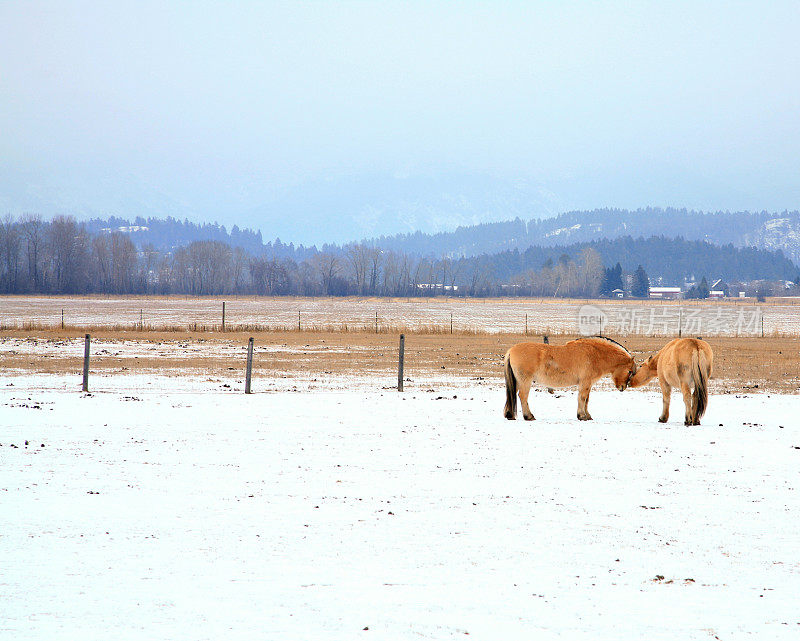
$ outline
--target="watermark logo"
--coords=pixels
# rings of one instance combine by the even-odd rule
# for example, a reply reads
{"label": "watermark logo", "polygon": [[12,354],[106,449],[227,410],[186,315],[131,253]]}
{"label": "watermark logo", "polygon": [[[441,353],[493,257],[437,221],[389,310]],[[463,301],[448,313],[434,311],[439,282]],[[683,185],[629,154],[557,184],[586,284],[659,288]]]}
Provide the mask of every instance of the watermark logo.
{"label": "watermark logo", "polygon": [[697,307],[661,306],[654,307],[610,306],[603,308],[593,305],[582,305],[578,311],[577,324],[579,334],[585,336],[603,334],[619,334],[703,336],[708,335],[751,336],[763,334],[763,316],[761,308],[747,308],[703,306]]}
{"label": "watermark logo", "polygon": [[601,334],[608,325],[608,320],[605,311],[596,305],[582,305],[579,310],[578,315],[578,334],[585,336],[589,336]]}

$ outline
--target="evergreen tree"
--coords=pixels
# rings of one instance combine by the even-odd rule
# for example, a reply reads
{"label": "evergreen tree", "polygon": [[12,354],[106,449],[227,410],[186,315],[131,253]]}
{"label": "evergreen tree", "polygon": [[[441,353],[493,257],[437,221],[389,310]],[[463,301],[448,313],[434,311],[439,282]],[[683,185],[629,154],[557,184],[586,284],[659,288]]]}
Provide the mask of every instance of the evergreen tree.
{"label": "evergreen tree", "polygon": [[601,284],[600,290],[599,292],[601,296],[610,296],[612,290],[611,283],[611,276],[612,268],[604,268],[603,278]]}
{"label": "evergreen tree", "polygon": [[634,297],[643,298],[649,296],[649,289],[650,285],[648,275],[640,263],[634,273],[633,282],[631,292]]}
{"label": "evergreen tree", "polygon": [[601,295],[610,296],[615,289],[623,289],[622,274],[622,269],[620,263],[619,262],[612,268],[605,268],[600,293]]}
{"label": "evergreen tree", "polygon": [[701,280],[701,281],[697,287],[697,297],[700,299],[707,299],[710,293],[710,289],[708,285],[705,275]]}

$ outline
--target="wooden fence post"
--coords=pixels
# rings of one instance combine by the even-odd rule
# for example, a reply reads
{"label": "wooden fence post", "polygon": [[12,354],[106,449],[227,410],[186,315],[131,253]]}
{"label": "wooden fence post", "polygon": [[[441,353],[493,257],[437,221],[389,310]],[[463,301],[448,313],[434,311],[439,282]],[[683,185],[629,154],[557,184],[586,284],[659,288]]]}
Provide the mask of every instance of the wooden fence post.
{"label": "wooden fence post", "polygon": [[63,331],[64,327],[64,310],[62,307],[61,312],[61,328]]}
{"label": "wooden fence post", "polygon": [[246,372],[245,393],[250,395],[251,391],[251,377],[253,356],[254,338],[250,336],[248,344],[247,359]]}
{"label": "wooden fence post", "polygon": [[90,351],[90,334],[87,333],[85,336],[85,345],[84,356],[83,373],[82,392],[88,392],[89,365]]}
{"label": "wooden fence post", "polygon": [[679,326],[678,337],[680,338],[682,334],[682,309],[683,308],[679,307]]}
{"label": "wooden fence post", "polygon": [[225,332],[225,303],[223,300],[222,307],[222,332]]}
{"label": "wooden fence post", "polygon": [[400,334],[399,351],[398,374],[398,391],[403,392],[403,381],[404,359],[404,334]]}
{"label": "wooden fence post", "polygon": [[453,314],[451,310],[450,317],[450,333],[452,336],[453,332]]}
{"label": "wooden fence post", "polygon": [[301,331],[301,313],[298,309],[298,331]]}
{"label": "wooden fence post", "polygon": [[545,344],[549,344],[549,338],[547,334],[543,335],[543,343]]}

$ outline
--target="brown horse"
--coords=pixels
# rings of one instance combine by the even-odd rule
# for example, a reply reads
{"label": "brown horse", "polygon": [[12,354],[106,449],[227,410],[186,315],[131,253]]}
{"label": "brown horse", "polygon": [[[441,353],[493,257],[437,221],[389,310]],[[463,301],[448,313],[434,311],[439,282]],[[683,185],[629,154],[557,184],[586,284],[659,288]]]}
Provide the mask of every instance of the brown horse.
{"label": "brown horse", "polygon": [[589,394],[593,384],[604,375],[611,374],[614,384],[620,391],[624,390],[636,370],[634,359],[624,347],[612,340],[604,337],[588,337],[570,341],[562,346],[534,343],[521,343],[513,346],[505,353],[504,362],[507,398],[504,410],[505,417],[510,420],[516,419],[516,397],[517,391],[525,420],[535,420],[528,404],[528,395],[533,381],[551,388],[578,386],[579,391],[577,416],[579,420],[591,420],[587,407]]}
{"label": "brown horse", "polygon": [[672,340],[656,354],[648,358],[640,367],[629,383],[632,388],[641,387],[657,375],[662,392],[663,407],[659,422],[667,422],[669,415],[669,409],[672,387],[680,387],[685,405],[685,425],[699,425],[708,403],[708,392],[707,381],[711,377],[713,362],[713,352],[708,343],[700,339],[681,338]]}

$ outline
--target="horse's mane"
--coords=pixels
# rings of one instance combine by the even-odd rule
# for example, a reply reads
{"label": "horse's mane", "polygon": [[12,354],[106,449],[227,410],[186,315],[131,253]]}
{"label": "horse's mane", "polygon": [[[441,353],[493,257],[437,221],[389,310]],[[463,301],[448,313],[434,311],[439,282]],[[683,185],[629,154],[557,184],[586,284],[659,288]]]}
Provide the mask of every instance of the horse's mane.
{"label": "horse's mane", "polygon": [[602,340],[607,341],[613,344],[618,347],[626,353],[629,357],[633,358],[632,354],[622,345],[616,341],[606,336],[596,335],[594,336],[586,337],[582,337],[574,340]]}

